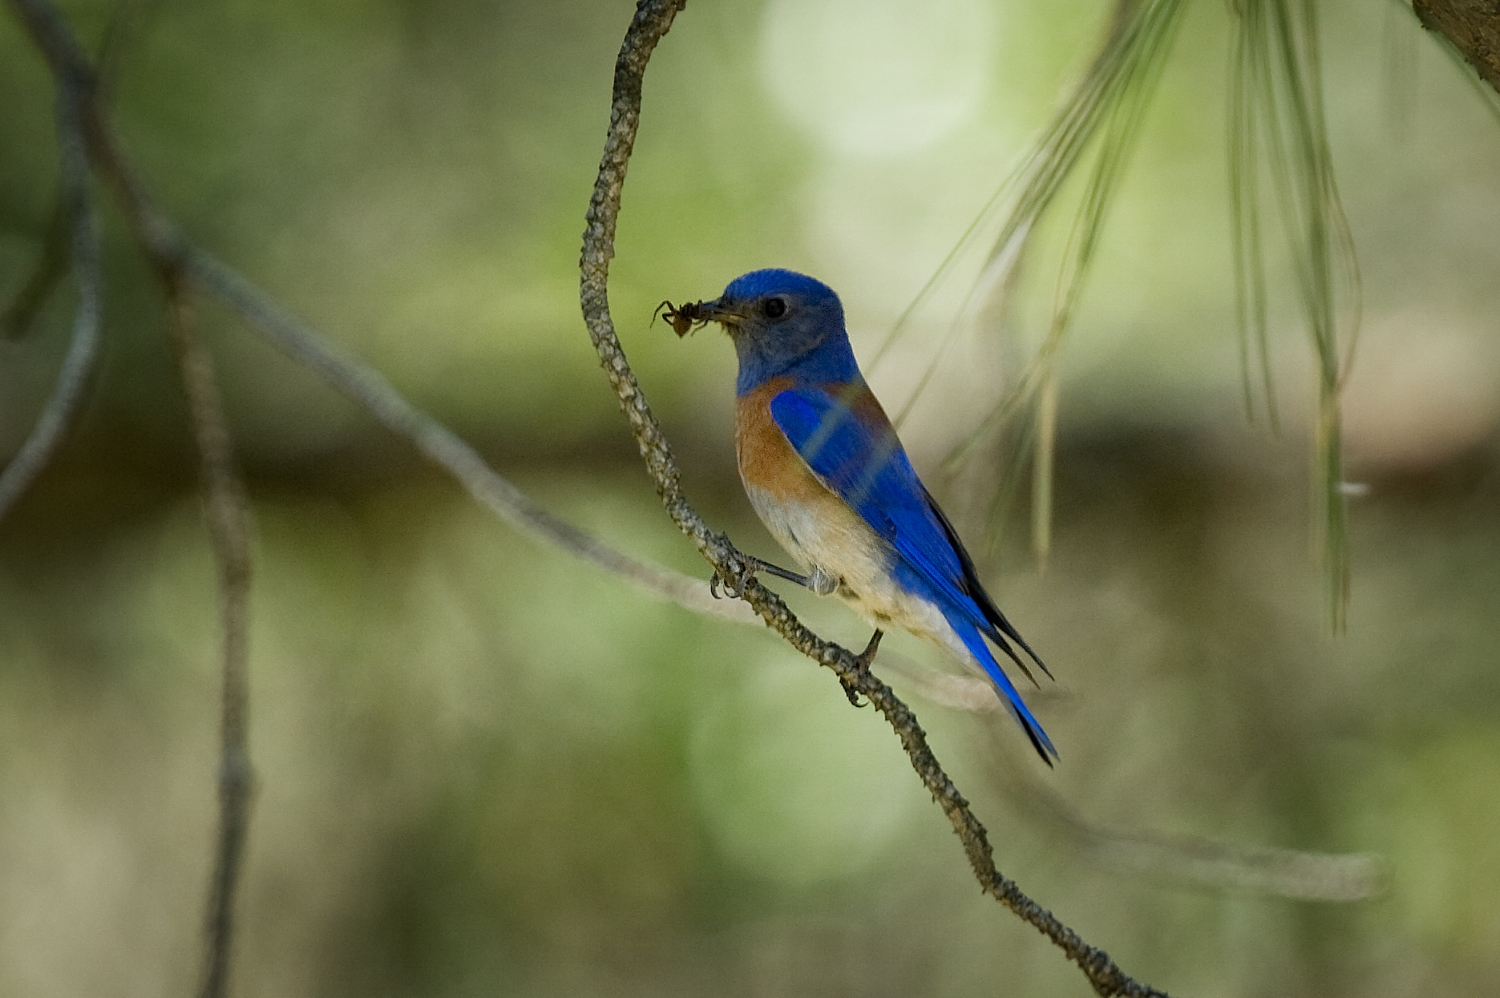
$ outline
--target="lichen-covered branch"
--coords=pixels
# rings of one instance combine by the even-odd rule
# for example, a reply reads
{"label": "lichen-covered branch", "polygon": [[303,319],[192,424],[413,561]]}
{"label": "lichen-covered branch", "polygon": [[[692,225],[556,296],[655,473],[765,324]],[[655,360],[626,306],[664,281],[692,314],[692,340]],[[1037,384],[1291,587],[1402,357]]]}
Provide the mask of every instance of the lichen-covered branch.
{"label": "lichen-covered branch", "polygon": [[936,759],[913,712],[846,649],[820,638],[800,623],[781,599],[758,584],[746,569],[745,559],[724,536],[709,529],[682,494],[679,471],[670,447],[624,355],[609,312],[607,281],[624,181],[640,117],[643,75],[652,51],[667,32],[685,0],[640,0],[616,62],[609,126],[596,185],[589,205],[581,261],[581,305],[588,331],[669,516],[694,543],[720,577],[728,580],[767,623],[802,653],[833,670],[847,690],[863,695],[890,722],[919,777],[952,823],[981,887],[1054,942],[1081,968],[1098,994],[1141,996],[1165,994],[1127,977],[1103,951],[1091,946],[997,870],[986,831]]}

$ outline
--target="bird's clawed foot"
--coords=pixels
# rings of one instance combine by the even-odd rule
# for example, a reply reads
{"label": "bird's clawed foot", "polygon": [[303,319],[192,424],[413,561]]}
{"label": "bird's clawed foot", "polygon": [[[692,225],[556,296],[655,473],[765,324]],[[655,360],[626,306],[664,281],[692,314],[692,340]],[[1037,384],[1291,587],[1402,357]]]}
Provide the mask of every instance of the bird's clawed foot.
{"label": "bird's clawed foot", "polygon": [[750,570],[745,570],[737,579],[726,573],[716,569],[711,576],[709,582],[710,594],[715,599],[721,599],[720,588],[722,587],[724,596],[731,598],[739,598],[743,597],[747,583],[754,576]]}
{"label": "bird's clawed foot", "polygon": [[[863,652],[856,656],[855,661],[860,671],[867,672],[874,659],[884,632],[876,629]],[[859,692],[852,680],[840,676],[840,680],[849,701],[856,708],[864,706],[859,699]]]}

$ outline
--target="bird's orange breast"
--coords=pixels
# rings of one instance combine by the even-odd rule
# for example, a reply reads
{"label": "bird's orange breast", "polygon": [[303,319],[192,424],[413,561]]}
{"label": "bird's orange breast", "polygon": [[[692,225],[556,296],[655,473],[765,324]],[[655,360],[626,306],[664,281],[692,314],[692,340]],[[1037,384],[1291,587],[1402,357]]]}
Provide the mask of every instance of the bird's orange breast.
{"label": "bird's orange breast", "polygon": [[735,440],[739,471],[745,484],[768,492],[783,502],[818,502],[835,497],[816,477],[777,425],[770,409],[770,402],[777,395],[793,386],[791,377],[779,377],[769,381],[737,399]]}

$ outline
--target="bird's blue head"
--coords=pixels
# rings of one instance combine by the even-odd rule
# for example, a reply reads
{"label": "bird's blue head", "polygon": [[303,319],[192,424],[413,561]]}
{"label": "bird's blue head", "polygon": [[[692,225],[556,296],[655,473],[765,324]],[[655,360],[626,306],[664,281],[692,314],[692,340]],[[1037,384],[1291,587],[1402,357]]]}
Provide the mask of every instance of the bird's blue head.
{"label": "bird's blue head", "polygon": [[773,377],[790,374],[813,383],[849,382],[860,376],[847,336],[841,303],[833,289],[815,279],[788,270],[768,269],[751,272],[733,280],[718,299],[696,304],[694,318],[721,323],[734,342],[739,359],[738,394],[744,394]]}

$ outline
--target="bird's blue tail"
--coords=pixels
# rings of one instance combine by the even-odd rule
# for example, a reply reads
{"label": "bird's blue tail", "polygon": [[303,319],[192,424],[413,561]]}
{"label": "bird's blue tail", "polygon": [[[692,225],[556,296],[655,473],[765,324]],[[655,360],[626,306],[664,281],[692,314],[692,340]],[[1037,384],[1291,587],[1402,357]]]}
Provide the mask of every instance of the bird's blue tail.
{"label": "bird's blue tail", "polygon": [[1025,704],[1015,687],[1004,673],[982,635],[976,627],[966,621],[953,622],[950,617],[950,623],[973,656],[983,668],[1001,695],[1011,713],[1020,724],[1043,760],[1050,766],[1054,758],[1059,758],[1057,751],[1047,735]]}

